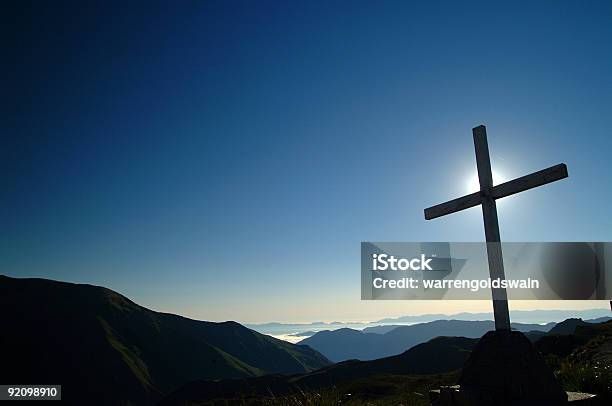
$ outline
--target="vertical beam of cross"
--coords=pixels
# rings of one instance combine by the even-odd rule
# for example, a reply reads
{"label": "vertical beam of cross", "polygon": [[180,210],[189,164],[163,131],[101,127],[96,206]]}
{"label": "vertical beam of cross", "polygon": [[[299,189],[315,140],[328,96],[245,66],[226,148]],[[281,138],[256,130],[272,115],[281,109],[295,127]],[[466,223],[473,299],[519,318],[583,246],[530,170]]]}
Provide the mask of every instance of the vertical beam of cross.
{"label": "vertical beam of cross", "polygon": [[[493,186],[493,182],[487,138],[485,125],[476,127],[472,129],[473,135],[481,197],[481,202],[487,247],[487,251],[489,270],[490,276],[492,280],[498,279],[503,280],[505,277],[501,243],[495,199],[492,194]],[[501,288],[492,288],[493,310],[496,330],[510,330],[510,322],[507,295],[506,289]]]}
{"label": "vertical beam of cross", "polygon": [[[492,173],[485,125],[472,128],[480,187],[480,191],[439,204],[425,209],[424,214],[426,221],[476,206],[480,204],[482,208],[486,239],[489,271],[492,280],[504,280],[505,276],[496,206],[495,200],[569,177],[566,165],[562,163],[498,185],[493,185]],[[506,289],[492,288],[493,305],[496,330],[510,330],[510,324]]]}

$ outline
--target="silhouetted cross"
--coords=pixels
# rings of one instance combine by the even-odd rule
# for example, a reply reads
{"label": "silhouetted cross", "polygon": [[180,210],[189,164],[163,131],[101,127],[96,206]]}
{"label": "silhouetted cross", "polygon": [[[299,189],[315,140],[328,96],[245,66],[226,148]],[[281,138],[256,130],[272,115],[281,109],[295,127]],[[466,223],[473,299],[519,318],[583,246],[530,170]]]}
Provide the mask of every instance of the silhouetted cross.
{"label": "silhouetted cross", "polygon": [[[479,205],[482,207],[487,249],[489,272],[491,279],[505,279],[496,204],[495,200],[568,177],[567,167],[563,163],[498,185],[494,187],[485,126],[481,125],[472,129],[473,135],[480,191],[428,208],[424,210],[425,219],[429,220]],[[510,324],[506,289],[500,288],[493,288],[492,293],[494,316],[496,330],[510,330]]]}

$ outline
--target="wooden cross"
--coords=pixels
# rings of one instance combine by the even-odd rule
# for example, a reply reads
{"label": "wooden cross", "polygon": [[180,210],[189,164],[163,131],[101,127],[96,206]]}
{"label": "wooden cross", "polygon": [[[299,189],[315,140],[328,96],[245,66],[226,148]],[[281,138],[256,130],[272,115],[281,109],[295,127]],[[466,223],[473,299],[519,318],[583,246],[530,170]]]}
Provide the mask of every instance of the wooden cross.
{"label": "wooden cross", "polygon": [[[489,272],[491,279],[505,279],[496,204],[495,200],[568,177],[567,167],[564,163],[494,186],[493,181],[485,126],[481,125],[472,129],[473,135],[480,191],[428,208],[424,210],[425,219],[429,220],[479,205],[482,207],[487,249]],[[501,288],[492,288],[492,294],[495,324],[496,330],[510,330],[510,324],[506,290]]]}

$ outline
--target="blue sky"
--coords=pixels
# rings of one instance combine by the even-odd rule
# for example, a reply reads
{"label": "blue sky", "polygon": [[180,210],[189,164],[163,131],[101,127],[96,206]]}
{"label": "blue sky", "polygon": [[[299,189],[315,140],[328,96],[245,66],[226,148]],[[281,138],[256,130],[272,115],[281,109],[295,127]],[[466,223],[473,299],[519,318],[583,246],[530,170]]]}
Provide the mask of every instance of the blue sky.
{"label": "blue sky", "polygon": [[[609,214],[612,87],[612,5],[606,1],[472,2],[209,2],[79,5],[23,4],[6,14],[5,86],[11,101],[1,125],[0,273],[22,277],[34,276],[109,286],[148,307],[210,320],[285,321],[372,319],[409,313],[488,309],[489,303],[360,303],[359,298],[359,249],[361,241],[480,241],[484,238],[479,208],[426,223],[422,209],[466,193],[475,169],[471,127],[487,124],[494,171],[507,179],[563,162],[568,164],[570,179],[505,199],[498,205],[502,239],[509,241],[610,241],[612,218]],[[514,304],[512,308],[524,306],[599,307],[601,303]]]}

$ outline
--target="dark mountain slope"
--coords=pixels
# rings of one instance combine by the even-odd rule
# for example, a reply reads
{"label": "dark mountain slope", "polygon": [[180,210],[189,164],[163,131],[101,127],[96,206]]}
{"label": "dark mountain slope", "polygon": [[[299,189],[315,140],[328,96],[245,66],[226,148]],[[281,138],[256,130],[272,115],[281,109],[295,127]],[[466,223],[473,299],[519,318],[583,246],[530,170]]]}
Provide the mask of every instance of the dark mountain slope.
{"label": "dark mountain slope", "polygon": [[365,379],[379,375],[437,374],[460,369],[478,340],[459,337],[438,337],[426,343],[418,345],[399,355],[370,361],[351,360],[332,365],[310,373],[291,376],[273,375],[261,377],[232,380],[210,381],[196,381],[188,384],[163,399],[159,406],[181,405],[193,403],[222,401],[226,402],[241,401],[245,399],[284,395],[288,394],[341,385],[353,381]]}
{"label": "dark mountain slope", "polygon": [[585,326],[589,325],[589,323],[579,318],[571,318],[563,321],[554,326],[549,332],[549,334],[571,334],[575,331],[577,326]]}
{"label": "dark mountain slope", "polygon": [[596,360],[604,360],[605,362],[612,363],[612,321],[600,323],[586,323],[579,319],[569,319],[559,324],[563,324],[562,328],[556,332],[551,330],[548,334],[542,337],[535,342],[536,349],[544,354],[552,354],[558,357],[565,357],[578,351],[579,357],[582,361],[589,362]]}
{"label": "dark mountain slope", "polygon": [[[386,348],[381,348],[382,341],[380,334],[370,333],[364,333],[360,331],[346,328],[335,330],[328,330],[319,332],[314,335],[299,342],[299,344],[304,344],[316,349],[321,353],[334,362],[338,362],[351,359],[370,360],[400,353],[403,350],[392,352]],[[402,349],[405,350],[411,347],[410,342]]]}
{"label": "dark mountain slope", "polygon": [[570,319],[568,325],[574,325],[575,329],[572,333],[564,334],[551,333],[539,339],[536,343],[536,348],[546,356],[547,361],[567,390],[585,392],[597,394],[600,400],[599,404],[612,405],[612,320],[602,323],[582,324]]}
{"label": "dark mountain slope", "polygon": [[63,385],[63,397],[74,404],[87,398],[89,403],[108,404],[151,404],[163,394],[195,379],[210,379],[251,377],[269,373],[304,373],[328,365],[327,359],[309,347],[290,344],[258,333],[233,322],[216,323],[193,320],[178,316],[151,311],[106,288],[66,283],[40,279],[17,279],[0,276],[0,316],[5,326],[0,339],[3,363],[0,369],[0,381],[7,383],[55,383]]}
{"label": "dark mountain slope", "polygon": [[305,387],[322,387],[336,384],[347,380],[356,379],[378,374],[392,374],[396,375],[419,374],[431,374],[451,371],[461,368],[478,339],[459,337],[437,337],[427,342],[415,346],[399,355],[368,361],[351,360],[338,363],[295,379],[291,381]]}
{"label": "dark mountain slope", "polygon": [[[571,357],[572,362],[579,363],[600,363],[606,366],[608,375],[612,377],[612,321],[608,321],[603,323],[587,325],[588,326],[577,326],[573,335],[584,342],[584,344],[572,352]],[[612,381],[610,381],[609,389],[612,391]]]}

